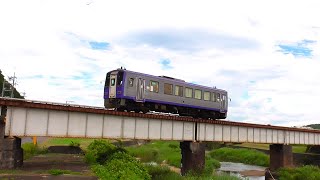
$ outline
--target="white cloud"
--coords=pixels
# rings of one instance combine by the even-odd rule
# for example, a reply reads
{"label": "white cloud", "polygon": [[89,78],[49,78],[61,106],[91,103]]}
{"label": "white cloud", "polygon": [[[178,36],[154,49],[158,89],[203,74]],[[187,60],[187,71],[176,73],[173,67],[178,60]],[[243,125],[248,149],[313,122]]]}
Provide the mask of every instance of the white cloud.
{"label": "white cloud", "polygon": [[[27,98],[32,99],[63,102],[71,100],[81,104],[103,106],[103,85],[106,71],[123,66],[128,69],[156,75],[167,75],[207,85],[227,89],[232,99],[229,115],[230,120],[289,126],[316,123],[319,116],[316,103],[320,100],[319,58],[320,54],[320,23],[317,19],[320,2],[316,1],[245,1],[190,1],[186,2],[170,1],[99,1],[95,0],[51,1],[6,1],[1,3],[0,10],[0,68],[7,75],[12,75],[15,70],[19,80],[18,89],[27,93]],[[194,37],[190,31],[195,29],[212,34],[222,34],[229,37],[238,37],[255,41],[260,45],[255,48],[222,48],[208,42],[195,51],[188,51],[195,44],[185,44],[186,51],[178,51],[166,46],[159,46],[141,41],[136,46],[129,46],[119,40],[130,37],[137,32],[161,32],[169,29],[177,31],[186,39]],[[308,48],[312,49],[313,58],[297,58],[289,54],[285,55],[277,51],[277,44],[282,43],[295,43],[305,39],[317,41]],[[108,50],[100,51],[90,49],[89,41],[107,42],[111,44]],[[172,69],[163,70],[159,63],[160,59],[170,59]]]}

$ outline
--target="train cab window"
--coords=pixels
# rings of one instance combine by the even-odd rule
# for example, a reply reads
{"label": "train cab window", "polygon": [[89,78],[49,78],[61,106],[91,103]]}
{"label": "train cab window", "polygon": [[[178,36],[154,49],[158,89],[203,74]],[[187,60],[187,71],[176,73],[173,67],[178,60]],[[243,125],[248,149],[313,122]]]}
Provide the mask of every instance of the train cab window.
{"label": "train cab window", "polygon": [[172,95],[173,93],[173,85],[171,84],[164,83],[164,94]]}
{"label": "train cab window", "polygon": [[177,96],[181,96],[182,98],[183,94],[183,87],[181,86],[176,85],[175,88],[175,95]]}
{"label": "train cab window", "polygon": [[205,91],[204,94],[204,99],[205,101],[209,101],[211,99],[210,94],[212,93]]}
{"label": "train cab window", "polygon": [[111,81],[111,86],[115,86],[115,78],[112,78]]}
{"label": "train cab window", "polygon": [[201,100],[202,98],[202,91],[197,89],[195,89],[195,99],[197,99]]}
{"label": "train cab window", "polygon": [[220,93],[215,94],[217,95],[217,101],[220,102]]}
{"label": "train cab window", "polygon": [[105,84],[106,87],[109,87],[110,83],[110,73],[111,72],[107,73]]}
{"label": "train cab window", "polygon": [[129,86],[132,87],[133,87],[134,79],[135,78],[130,78],[129,81]]}
{"label": "train cab window", "polygon": [[217,97],[215,92],[213,92],[212,95],[212,101],[217,102]]}
{"label": "train cab window", "polygon": [[187,88],[186,86],[185,91],[185,97],[190,98],[192,98],[193,90],[192,88]]}
{"label": "train cab window", "polygon": [[150,81],[150,90],[151,92],[155,92],[158,93],[159,91],[159,82],[154,81]]}

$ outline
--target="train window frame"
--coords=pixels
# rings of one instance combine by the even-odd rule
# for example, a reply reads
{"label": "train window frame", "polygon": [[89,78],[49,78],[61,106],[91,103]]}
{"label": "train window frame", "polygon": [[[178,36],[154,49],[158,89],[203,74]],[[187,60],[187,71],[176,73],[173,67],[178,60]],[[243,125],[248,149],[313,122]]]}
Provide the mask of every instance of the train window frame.
{"label": "train window frame", "polygon": [[[160,93],[159,92],[159,82],[157,81],[150,80],[150,92]],[[156,83],[156,86],[155,86],[151,84]],[[157,88],[154,88],[155,87]]]}
{"label": "train window frame", "polygon": [[134,83],[134,78],[129,78],[128,85],[129,83],[129,87],[133,87]]}
{"label": "train window frame", "polygon": [[171,95],[173,95],[173,84],[165,83],[164,84],[164,94]]}
{"label": "train window frame", "polygon": [[[209,91],[204,91],[203,96],[204,101],[210,101],[211,99],[211,92]],[[208,97],[207,99],[205,93],[206,94],[208,95],[207,98]]]}
{"label": "train window frame", "polygon": [[218,94],[216,92],[212,92],[212,100],[213,102],[217,102],[217,98],[216,94]]}
{"label": "train window frame", "polygon": [[183,97],[183,86],[175,85],[175,96],[178,96]]}
{"label": "train window frame", "polygon": [[[194,97],[195,99],[202,100],[202,90],[198,89],[195,89],[194,92]],[[199,96],[198,98],[199,94],[196,93],[200,93],[200,98]]]}
{"label": "train window frame", "polygon": [[[193,88],[185,87],[185,97],[188,98],[193,98]],[[186,90],[191,90],[191,94],[190,92],[191,96],[189,96],[189,92]]]}

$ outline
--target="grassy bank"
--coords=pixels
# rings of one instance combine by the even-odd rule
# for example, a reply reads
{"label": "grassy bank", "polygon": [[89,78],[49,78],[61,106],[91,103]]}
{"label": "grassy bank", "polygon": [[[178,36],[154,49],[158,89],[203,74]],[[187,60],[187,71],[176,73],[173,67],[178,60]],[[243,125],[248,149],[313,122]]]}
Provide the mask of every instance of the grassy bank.
{"label": "grassy bank", "polygon": [[278,172],[279,176],[279,180],[304,180],[302,179],[311,180],[319,180],[320,178],[320,168],[315,166],[305,165],[307,166],[304,166],[296,168],[284,168],[279,170]]}
{"label": "grassy bank", "polygon": [[76,138],[49,138],[48,140],[41,144],[42,147],[57,146],[57,145],[72,146],[80,146],[81,149],[86,150],[90,143],[92,143],[95,139]]}
{"label": "grassy bank", "polygon": [[152,162],[163,163],[163,162],[176,167],[180,167],[181,161],[181,151],[179,146],[179,142],[173,141],[172,142],[166,141],[153,141],[151,143],[139,146],[127,147],[126,150],[128,150],[129,154],[133,156],[137,157],[143,162]]}
{"label": "grassy bank", "polygon": [[269,156],[263,153],[256,150],[248,149],[240,148],[242,149],[223,148],[219,148],[221,149],[212,150],[209,154],[211,157],[220,161],[223,161],[236,162],[254,165],[265,166],[269,166]]}
{"label": "grassy bank", "polygon": [[[239,147],[252,148],[265,150],[269,150],[269,144],[264,144],[248,143],[243,143],[241,144],[233,145]],[[292,152],[295,153],[305,153],[305,152],[307,148],[307,146],[305,145],[292,145]]]}

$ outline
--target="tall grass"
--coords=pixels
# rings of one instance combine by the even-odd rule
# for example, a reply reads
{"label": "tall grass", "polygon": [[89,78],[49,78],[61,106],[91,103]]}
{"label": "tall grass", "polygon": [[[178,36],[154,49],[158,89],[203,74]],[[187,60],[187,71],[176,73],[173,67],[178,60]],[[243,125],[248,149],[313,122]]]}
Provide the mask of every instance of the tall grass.
{"label": "tall grass", "polygon": [[23,152],[24,160],[28,159],[38,154],[43,154],[48,152],[49,151],[45,148],[42,148],[38,146],[33,144],[34,143],[25,143],[21,145],[21,146],[23,150]]}
{"label": "tall grass", "polygon": [[278,171],[279,176],[279,180],[319,180],[320,178],[320,168],[315,166],[307,165],[305,166],[304,166],[296,168],[283,168]]}
{"label": "tall grass", "polygon": [[269,164],[269,156],[263,153],[256,150],[246,149],[241,149],[223,148],[219,148],[221,149],[214,150],[209,153],[211,157],[220,161],[224,161],[237,162],[254,165],[264,166],[268,166]]}

